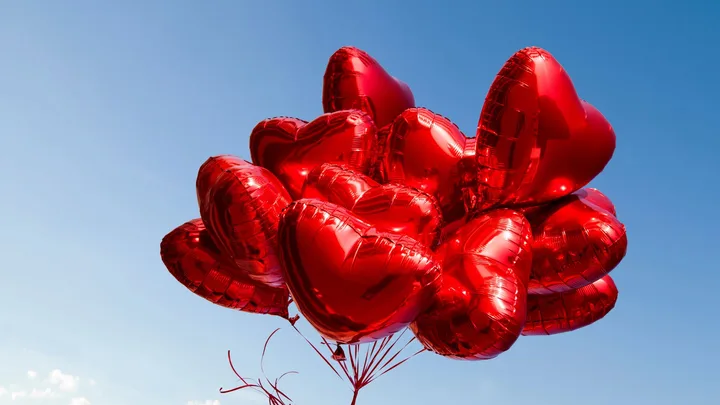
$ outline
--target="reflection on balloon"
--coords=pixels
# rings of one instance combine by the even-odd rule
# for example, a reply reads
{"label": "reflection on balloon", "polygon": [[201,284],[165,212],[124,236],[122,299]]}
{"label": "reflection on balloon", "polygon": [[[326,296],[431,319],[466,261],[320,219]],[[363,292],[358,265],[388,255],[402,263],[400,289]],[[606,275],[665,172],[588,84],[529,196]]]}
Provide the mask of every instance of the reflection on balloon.
{"label": "reflection on balloon", "polygon": [[575,330],[589,325],[601,319],[614,308],[618,295],[617,287],[610,276],[606,276],[595,282],[577,290],[547,295],[529,295],[528,300],[528,310],[526,323],[522,335],[551,335]]}
{"label": "reflection on balloon", "polygon": [[308,199],[291,203],[284,212],[279,227],[279,234],[284,276],[297,307],[308,322],[327,339],[341,343],[364,343],[381,339],[404,328],[429,306],[432,297],[440,286],[440,267],[433,261],[431,251],[415,240],[403,235],[381,232],[371,225],[359,219],[346,209],[331,203]]}
{"label": "reflection on balloon", "polygon": [[529,286],[529,294],[548,294],[573,290],[590,284],[606,275],[616,267],[624,257],[627,249],[627,238],[624,225],[612,214],[598,206],[594,202],[613,208],[608,198],[596,191],[583,189],[565,198],[536,208],[525,214],[533,226],[534,238],[533,251],[534,257]]}
{"label": "reflection on balloon", "polygon": [[385,148],[381,153],[381,173],[385,176],[382,181],[398,183],[416,188],[435,196],[443,210],[443,215],[447,221],[453,221],[465,214],[462,195],[463,177],[461,162],[465,154],[468,139],[451,121],[424,108],[412,108],[405,111],[395,119],[385,139],[379,141]]}
{"label": "reflection on balloon", "polygon": [[389,75],[377,61],[365,52],[357,48],[351,47],[343,47],[334,53],[329,60],[324,77],[322,99],[325,112],[332,112],[350,109],[359,109],[370,115],[379,128],[391,123],[404,110],[415,106],[413,94],[407,84]]}
{"label": "reflection on balloon", "polygon": [[346,208],[361,219],[376,226],[380,230],[409,236],[429,247],[434,248],[439,239],[442,222],[440,209],[433,197],[419,190],[398,184],[389,184],[381,185],[370,178],[346,167],[333,164],[323,164],[310,172],[303,193],[303,198],[316,198],[336,204]]}
{"label": "reflection on balloon", "polygon": [[481,360],[494,358],[511,347],[520,335],[525,321],[526,311],[527,283],[532,261],[531,243],[532,235],[529,223],[521,214],[510,210],[496,210],[482,215],[463,226],[438,249],[437,256],[441,261],[443,270],[443,285],[430,309],[418,317],[411,327],[416,336],[425,347],[440,355],[464,360]]}
{"label": "reflection on balloon", "polygon": [[500,204],[539,204],[566,196],[586,185],[602,171],[613,155],[615,147],[615,134],[609,123],[597,109],[579,98],[567,73],[549,52],[532,46],[517,52],[504,66],[493,83],[484,104],[477,130],[478,193],[482,196],[482,207],[486,208]]}
{"label": "reflection on balloon", "polygon": [[289,295],[286,288],[271,288],[253,281],[242,270],[229,261],[224,259],[219,249],[215,246],[200,219],[195,219],[180,226],[166,235],[161,242],[161,258],[172,276],[191,291],[201,297],[220,306],[252,313],[276,315],[287,318],[288,312]]}
{"label": "reflection on balloon", "polygon": [[323,163],[343,163],[363,173],[368,173],[373,166],[377,145],[377,129],[370,116],[359,110],[344,110],[322,115],[309,123],[295,118],[280,117],[265,120],[256,125],[250,136],[250,151],[253,163],[266,168],[276,175],[294,199],[299,198],[307,175],[313,168]]}
{"label": "reflection on balloon", "polygon": [[[227,156],[217,156],[209,159],[199,168],[197,196],[205,196],[200,202],[200,210],[201,216],[213,240],[223,253],[233,260],[237,266],[249,275],[252,279],[273,287],[284,287],[277,255],[277,226],[281,210],[289,203],[290,197],[280,182],[267,170],[244,161],[237,162],[236,158]],[[216,181],[205,181],[212,178]]]}

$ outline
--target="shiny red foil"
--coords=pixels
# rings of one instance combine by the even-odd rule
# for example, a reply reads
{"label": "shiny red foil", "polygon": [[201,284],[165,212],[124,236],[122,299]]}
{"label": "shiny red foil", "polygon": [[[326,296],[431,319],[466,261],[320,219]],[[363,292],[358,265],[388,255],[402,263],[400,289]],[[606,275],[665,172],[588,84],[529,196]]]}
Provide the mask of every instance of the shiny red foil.
{"label": "shiny red foil", "polygon": [[431,248],[439,242],[442,220],[440,208],[432,196],[416,189],[397,184],[379,184],[369,177],[343,166],[328,163],[319,166],[309,173],[303,192],[303,198],[314,198],[333,203],[346,208],[364,221],[374,225],[380,230],[409,236]]}
{"label": "shiny red foil", "polygon": [[589,325],[601,319],[614,308],[618,295],[617,287],[610,276],[605,276],[591,284],[576,290],[548,295],[529,295],[528,300],[528,310],[526,323],[522,335],[551,335],[575,330]]}
{"label": "shiny red foil", "polygon": [[529,222],[519,212],[503,209],[483,214],[464,225],[445,241],[437,252],[436,259],[443,267],[443,285],[430,309],[420,315],[410,327],[424,347],[438,354],[456,359],[473,360],[492,359],[510,348],[521,334],[526,315],[527,285],[532,259],[531,243],[532,234]]}
{"label": "shiny red foil", "polygon": [[615,134],[609,123],[597,109],[579,98],[567,73],[552,55],[543,49],[533,47],[521,50],[508,60],[492,84],[481,113],[477,131],[476,157],[478,166],[478,193],[482,208],[505,204],[540,204],[568,195],[584,186],[600,173],[612,157],[615,147]]}
{"label": "shiny red foil", "polygon": [[166,235],[160,245],[162,261],[174,278],[195,294],[215,304],[229,308],[254,313],[276,315],[287,318],[289,298],[288,291],[284,286],[280,288],[271,288],[250,279],[245,272],[223,256],[210,237],[201,219],[195,219],[180,226]]}
{"label": "shiny red foil", "polygon": [[355,109],[364,111],[370,115],[379,128],[391,123],[404,110],[415,106],[413,94],[407,84],[389,75],[381,65],[372,57],[362,50],[352,47],[343,47],[334,53],[329,60],[324,77],[322,99],[324,112],[333,112],[342,110]]}
{"label": "shiny red foil", "polygon": [[307,175],[315,167],[323,163],[343,163],[363,173],[368,173],[373,166],[377,144],[377,128],[368,114],[358,110],[344,110],[322,115],[309,123],[295,118],[280,117],[265,120],[256,125],[250,136],[250,151],[253,163],[268,169],[285,185],[291,196],[295,199],[299,198]]}
{"label": "shiny red foil", "polygon": [[[187,223],[167,235],[161,243],[162,260],[175,278],[197,294],[217,304],[246,311],[288,317],[287,308],[290,294],[303,317],[327,340],[344,344],[378,342],[378,346],[388,342],[390,335],[409,327],[425,348],[445,357],[468,360],[492,359],[510,348],[520,335],[554,334],[574,330],[599,320],[614,307],[618,292],[609,274],[627,254],[627,235],[611,200],[600,191],[584,187],[602,171],[615,152],[615,133],[603,114],[578,96],[569,75],[551,54],[535,46],[517,51],[503,66],[488,91],[474,138],[467,138],[451,120],[415,104],[411,88],[388,73],[372,56],[354,47],[342,47],[330,57],[324,76],[322,98],[324,114],[309,122],[295,118],[281,117],[262,120],[251,132],[249,149],[253,164],[228,155],[210,158],[199,170],[196,186],[201,218]],[[342,361],[343,349],[335,348],[335,360]],[[354,382],[364,386],[368,375]]]}
{"label": "shiny red foil", "polygon": [[462,192],[463,184],[461,160],[465,156],[468,140],[455,124],[448,119],[423,108],[412,108],[405,111],[395,119],[385,138],[378,141],[384,148],[380,153],[382,181],[397,183],[416,188],[435,196],[443,210],[446,221],[452,221],[465,215]]}
{"label": "shiny red foil", "polygon": [[341,343],[358,343],[371,342],[402,330],[430,305],[432,298],[440,287],[440,268],[432,258],[432,251],[408,236],[378,231],[374,226],[359,219],[348,210],[334,204],[311,199],[303,199],[290,204],[283,214],[279,228],[280,249],[284,276],[295,303],[306,320],[321,334],[328,339]]}
{"label": "shiny red foil", "polygon": [[534,239],[533,248],[533,263],[529,286],[529,294],[548,294],[573,290],[591,284],[609,273],[621,262],[627,252],[627,237],[624,225],[610,212],[600,207],[602,205],[614,211],[614,207],[608,198],[595,189],[582,189],[577,192],[560,200],[535,208],[525,214],[533,226]]}
{"label": "shiny red foil", "polygon": [[290,197],[278,179],[266,169],[230,156],[218,156],[208,159],[199,169],[197,185],[201,216],[213,240],[223,253],[233,260],[237,266],[255,281],[274,287],[284,287],[277,252],[277,228],[281,211],[290,201]]}

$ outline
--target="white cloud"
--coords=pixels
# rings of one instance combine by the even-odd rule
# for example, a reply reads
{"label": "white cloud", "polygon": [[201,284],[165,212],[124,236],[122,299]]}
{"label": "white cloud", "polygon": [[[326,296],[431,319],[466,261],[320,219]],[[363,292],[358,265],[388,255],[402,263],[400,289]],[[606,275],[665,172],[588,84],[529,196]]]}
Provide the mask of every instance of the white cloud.
{"label": "white cloud", "polygon": [[58,395],[54,392],[53,392],[51,388],[47,388],[44,390],[40,390],[36,388],[30,392],[29,397],[32,398],[36,399],[47,398],[52,398],[57,396]]}
{"label": "white cloud", "polygon": [[96,381],[93,379],[89,379],[89,384],[92,386],[96,385]]}
{"label": "white cloud", "polygon": [[0,386],[0,397],[1,397],[7,394],[8,392],[8,391],[4,386]]}
{"label": "white cloud", "polygon": [[56,369],[51,371],[49,377],[49,382],[54,385],[57,385],[59,390],[67,392],[73,392],[77,390],[78,380],[79,382],[79,377],[63,373],[60,369]]}
{"label": "white cloud", "polygon": [[207,400],[203,401],[188,401],[187,405],[220,405],[220,401],[218,400]]}
{"label": "white cloud", "polygon": [[24,391],[16,391],[11,393],[11,399],[14,400],[25,397],[28,394]]}
{"label": "white cloud", "polygon": [[27,375],[29,379],[33,379],[37,376],[37,372],[32,370],[28,370],[30,371],[27,371]]}
{"label": "white cloud", "polygon": [[91,405],[91,403],[87,398],[83,397],[74,397],[76,398],[72,398],[70,402],[70,405]]}

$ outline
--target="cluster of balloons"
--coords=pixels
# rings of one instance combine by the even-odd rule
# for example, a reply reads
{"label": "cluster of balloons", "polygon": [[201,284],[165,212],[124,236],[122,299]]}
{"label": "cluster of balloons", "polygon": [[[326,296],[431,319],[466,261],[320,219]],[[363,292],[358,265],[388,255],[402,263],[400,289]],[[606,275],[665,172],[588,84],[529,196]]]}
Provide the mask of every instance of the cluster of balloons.
{"label": "cluster of balloons", "polygon": [[466,137],[451,121],[424,108],[417,108],[410,87],[387,73],[374,58],[358,48],[345,47],[332,54],[324,77],[323,104],[325,114],[309,122],[285,117],[263,120],[250,134],[251,163],[229,155],[212,157],[201,166],[196,182],[200,216],[170,232],[161,243],[161,258],[172,275],[191,291],[219,305],[250,312],[277,315],[292,321],[287,306],[294,301],[301,315],[327,340],[345,344],[373,343],[408,327],[427,350],[452,358],[472,360],[490,359],[509,349],[521,335],[556,334],[589,325],[609,313],[617,300],[617,289],[608,273],[619,264],[626,252],[628,238],[611,201],[597,189],[584,188],[609,163],[615,148],[614,130],[598,110],[579,98],[567,73],[548,51],[532,47],[517,52],[506,62],[490,88],[481,113],[475,137]]}

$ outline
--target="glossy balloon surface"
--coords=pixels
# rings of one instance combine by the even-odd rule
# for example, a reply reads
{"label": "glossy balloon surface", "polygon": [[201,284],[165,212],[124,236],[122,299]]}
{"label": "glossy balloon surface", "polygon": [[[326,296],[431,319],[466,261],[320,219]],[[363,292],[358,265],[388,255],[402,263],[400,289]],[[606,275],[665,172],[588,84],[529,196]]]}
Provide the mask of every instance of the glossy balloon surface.
{"label": "glossy balloon surface", "polygon": [[303,193],[303,198],[315,198],[333,203],[348,209],[354,214],[364,221],[374,225],[380,230],[409,236],[429,247],[434,247],[439,240],[442,223],[442,215],[438,205],[432,196],[416,189],[397,184],[389,184],[381,185],[370,178],[346,167],[333,164],[323,164],[310,172]]}
{"label": "glossy balloon surface", "polygon": [[611,126],[598,110],[578,97],[570,77],[553,56],[543,49],[533,47],[521,50],[508,60],[492,84],[481,113],[477,131],[476,157],[478,165],[478,191],[483,208],[503,204],[540,204],[568,195],[584,186],[600,173],[612,157],[615,147],[615,135]]}
{"label": "glossy balloon surface", "polygon": [[212,240],[200,219],[195,219],[180,226],[166,235],[161,242],[161,258],[171,275],[188,289],[199,296],[218,305],[247,312],[276,315],[287,318],[288,312],[289,295],[286,288],[271,288],[251,280],[243,271],[223,256]]}
{"label": "glossy balloon surface", "polygon": [[444,216],[448,222],[454,220],[465,214],[462,195],[463,177],[461,162],[466,150],[467,137],[450,120],[423,108],[413,108],[404,111],[393,123],[387,134],[387,139],[381,139],[379,143],[385,147],[381,154],[383,181],[403,184],[423,191],[435,196],[443,210]]}
{"label": "glossy balloon surface", "polygon": [[576,290],[548,295],[529,295],[528,300],[528,312],[525,326],[522,335],[551,335],[575,330],[589,325],[601,319],[613,309],[616,303],[618,295],[617,287],[610,276],[606,276],[595,282]]}
{"label": "glossy balloon surface", "polygon": [[253,163],[268,169],[285,185],[291,196],[295,199],[299,198],[307,175],[315,167],[324,163],[343,163],[365,174],[372,168],[377,145],[377,130],[370,116],[359,110],[344,110],[322,115],[309,123],[293,118],[284,117],[268,119],[261,122],[253,129],[250,138],[250,150]]}
{"label": "glossy balloon surface", "polygon": [[593,188],[583,188],[573,193],[580,197],[584,201],[588,204],[592,204],[606,211],[616,217],[617,215],[616,208],[614,204],[607,196],[597,189]]}
{"label": "glossy balloon surface", "polygon": [[437,252],[437,260],[441,262],[443,270],[443,285],[430,309],[419,316],[410,326],[415,335],[424,346],[438,354],[453,358],[469,360],[481,360],[494,358],[511,347],[520,335],[525,321],[526,311],[527,286],[532,258],[531,244],[532,236],[529,223],[520,213],[509,210],[495,210],[470,221],[444,242]]}
{"label": "glossy balloon surface", "polygon": [[390,123],[404,110],[415,106],[414,97],[408,85],[401,81],[389,75],[381,65],[375,59],[365,52],[355,47],[343,47],[334,53],[329,60],[324,77],[322,99],[325,112],[332,112],[350,109],[358,109],[364,111],[370,115],[379,128]]}
{"label": "glossy balloon surface", "polygon": [[431,251],[412,238],[402,235],[380,232],[373,226],[357,218],[348,210],[332,203],[309,199],[292,202],[283,214],[279,229],[280,246],[285,279],[298,309],[309,323],[326,338],[341,343],[359,343],[375,341],[403,329],[428,307],[440,284],[440,267],[433,261]]}
{"label": "glossy balloon surface", "polygon": [[284,286],[277,254],[277,228],[281,211],[290,201],[290,196],[276,177],[266,169],[230,156],[217,156],[209,159],[199,168],[197,187],[197,196],[206,196],[200,200],[200,211],[202,219],[214,241],[224,254],[233,260],[238,267],[248,274],[250,278],[266,285],[276,287]]}
{"label": "glossy balloon surface", "polygon": [[[475,136],[468,139],[450,119],[416,105],[410,86],[390,75],[371,55],[355,47],[342,47],[330,57],[323,79],[322,98],[324,114],[309,122],[296,118],[280,117],[263,120],[251,132],[249,146],[252,164],[229,154],[210,158],[199,170],[195,189],[202,219],[190,221],[168,234],[161,243],[161,258],[174,277],[193,292],[216,304],[245,311],[278,315],[287,319],[290,294],[302,316],[327,340],[345,345],[376,342],[379,347],[391,340],[392,335],[409,327],[425,348],[445,357],[467,360],[489,360],[510,349],[520,335],[558,334],[586,326],[605,316],[615,305],[618,290],[608,274],[619,265],[627,250],[627,235],[612,201],[597,189],[583,188],[604,169],[615,151],[615,133],[605,117],[593,106],[580,98],[567,72],[549,52],[535,46],[517,51],[504,65],[491,85],[481,111]],[[339,345],[331,352],[333,361],[353,363]],[[375,377],[366,376],[353,381],[355,392]]]}
{"label": "glossy balloon surface", "polygon": [[595,202],[613,209],[612,204],[607,197],[596,191],[582,189],[572,195],[537,208],[531,213],[525,213],[533,227],[534,238],[533,249],[534,257],[529,286],[529,294],[546,294],[569,291],[588,285],[605,276],[617,266],[625,256],[627,249],[627,237],[624,225],[611,213],[599,207]]}

